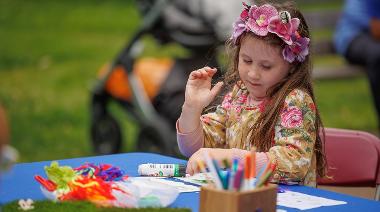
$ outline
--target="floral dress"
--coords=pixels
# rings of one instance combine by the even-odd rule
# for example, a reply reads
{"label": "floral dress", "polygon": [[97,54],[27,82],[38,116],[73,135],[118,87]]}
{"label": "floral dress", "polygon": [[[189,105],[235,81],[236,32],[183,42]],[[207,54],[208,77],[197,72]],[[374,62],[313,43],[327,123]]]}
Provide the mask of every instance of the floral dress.
{"label": "floral dress", "polygon": [[[316,187],[316,158],[314,152],[314,146],[316,139],[316,132],[315,125],[316,115],[315,106],[313,101],[309,94],[299,89],[294,89],[285,99],[285,103],[279,118],[276,123],[275,128],[275,132],[267,132],[274,133],[274,139],[273,144],[267,153],[268,159],[272,162],[277,163],[276,170],[272,178],[272,182],[291,184],[298,184],[312,186]],[[251,105],[249,99],[248,91],[243,87],[235,86],[232,92],[228,93],[224,98],[222,104],[218,106],[215,112],[202,115],[201,120],[204,136],[204,147],[213,148],[236,148],[250,150],[251,146],[249,130],[257,120],[264,108],[264,103],[257,105]]]}

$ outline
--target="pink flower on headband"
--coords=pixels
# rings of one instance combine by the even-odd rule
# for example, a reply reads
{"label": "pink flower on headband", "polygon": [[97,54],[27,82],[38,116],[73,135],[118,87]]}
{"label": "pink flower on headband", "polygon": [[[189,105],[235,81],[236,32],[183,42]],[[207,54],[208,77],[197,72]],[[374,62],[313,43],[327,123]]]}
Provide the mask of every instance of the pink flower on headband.
{"label": "pink flower on headband", "polygon": [[296,59],[300,62],[304,61],[305,57],[309,54],[309,50],[308,46],[309,46],[310,39],[306,37],[302,37],[296,32],[295,34],[291,35],[292,44],[290,45],[285,46],[282,53],[285,60],[286,60],[291,63]]}
{"label": "pink flower on headband", "polygon": [[259,7],[256,6],[252,6],[249,11],[249,15],[248,13],[249,18],[247,24],[248,27],[251,31],[260,36],[266,36],[268,32],[268,24],[270,19],[278,14],[276,9],[272,6],[268,4],[266,4]]}
{"label": "pink flower on headband", "polygon": [[283,20],[285,19],[280,18],[281,12],[279,16],[278,16],[273,17],[269,20],[268,31],[276,34],[281,38],[289,45],[293,44],[292,43],[291,35],[295,33],[298,28],[300,21],[298,18],[291,18],[291,20],[289,15],[288,20]]}
{"label": "pink flower on headband", "polygon": [[233,23],[233,35],[232,33],[231,39],[232,39],[235,44],[237,40],[237,39],[243,32],[247,30],[247,28],[245,22],[243,21],[239,18],[236,22]]}
{"label": "pink flower on headband", "polygon": [[246,21],[248,20],[249,16],[250,15],[248,15],[251,8],[258,7],[254,5],[252,6],[249,5],[244,2],[242,2],[242,3],[244,7],[244,8],[240,15],[240,19],[245,22]]}
{"label": "pink flower on headband", "polygon": [[259,36],[266,36],[268,32],[273,33],[280,37],[286,44],[282,52],[284,59],[291,63],[296,60],[300,62],[304,61],[306,56],[309,54],[309,45],[310,39],[306,37],[301,37],[297,31],[301,21],[297,18],[291,18],[289,11],[281,11],[278,14],[276,8],[268,4],[263,5],[259,7],[255,5],[250,6],[245,3],[243,3],[244,8],[238,20],[233,25],[233,32],[231,38],[236,46],[238,38],[245,32],[251,32]]}

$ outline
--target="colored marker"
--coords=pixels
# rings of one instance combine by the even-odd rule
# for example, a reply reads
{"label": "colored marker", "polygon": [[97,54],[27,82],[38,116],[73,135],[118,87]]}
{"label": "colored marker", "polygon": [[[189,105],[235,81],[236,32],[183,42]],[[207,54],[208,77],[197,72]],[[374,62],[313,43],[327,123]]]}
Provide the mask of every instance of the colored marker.
{"label": "colored marker", "polygon": [[204,156],[205,160],[208,167],[213,178],[213,180],[215,184],[217,189],[223,189],[223,187],[219,177],[216,169],[208,153],[206,152],[205,151]]}

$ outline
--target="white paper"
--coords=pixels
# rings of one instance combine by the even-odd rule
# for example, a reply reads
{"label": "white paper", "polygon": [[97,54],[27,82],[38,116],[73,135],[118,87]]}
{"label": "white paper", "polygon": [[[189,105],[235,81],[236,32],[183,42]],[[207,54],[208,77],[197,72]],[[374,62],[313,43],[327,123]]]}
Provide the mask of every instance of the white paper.
{"label": "white paper", "polygon": [[330,206],[346,204],[348,203],[343,201],[338,201],[330,199],[314,196],[309,195],[297,192],[287,191],[283,193],[278,193],[277,201],[277,205],[292,208],[296,208],[301,210],[305,210],[324,206]]}
{"label": "white paper", "polygon": [[143,181],[158,182],[164,184],[167,186],[174,188],[179,192],[181,193],[184,192],[198,192],[200,191],[200,187],[195,186],[186,184],[182,182],[179,182],[168,180],[168,178],[154,177],[135,177],[134,180],[137,180],[142,181],[141,183],[145,182]]}
{"label": "white paper", "polygon": [[197,173],[191,176],[189,175],[185,177],[176,177],[176,179],[178,179],[182,181],[198,185],[200,186],[207,185],[209,181],[212,181],[212,177],[211,174],[207,173]]}

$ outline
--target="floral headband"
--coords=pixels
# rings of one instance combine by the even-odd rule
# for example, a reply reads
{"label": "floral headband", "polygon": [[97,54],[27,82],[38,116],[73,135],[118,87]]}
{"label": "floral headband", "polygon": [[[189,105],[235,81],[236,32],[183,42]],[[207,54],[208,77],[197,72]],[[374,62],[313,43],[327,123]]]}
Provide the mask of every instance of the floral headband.
{"label": "floral headband", "polygon": [[309,45],[310,39],[307,37],[301,37],[297,30],[301,21],[297,18],[291,18],[289,11],[282,11],[278,12],[275,7],[268,4],[265,4],[259,7],[255,5],[250,6],[243,2],[244,8],[238,20],[233,25],[233,33],[231,38],[235,45],[239,37],[242,33],[250,31],[259,36],[266,36],[269,32],[275,34],[283,40],[286,44],[286,45],[282,52],[284,59],[291,63],[295,60],[302,62],[309,53]]}

